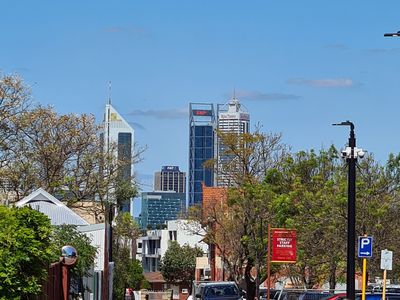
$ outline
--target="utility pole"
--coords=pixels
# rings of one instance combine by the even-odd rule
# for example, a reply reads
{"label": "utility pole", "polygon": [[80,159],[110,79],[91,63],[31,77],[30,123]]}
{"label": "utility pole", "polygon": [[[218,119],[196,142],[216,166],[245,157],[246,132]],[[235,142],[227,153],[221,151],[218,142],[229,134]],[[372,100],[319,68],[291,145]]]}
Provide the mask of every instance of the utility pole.
{"label": "utility pole", "polygon": [[354,125],[351,121],[346,121],[332,125],[337,126],[350,126],[350,136],[348,142],[348,146],[342,153],[342,157],[345,158],[348,165],[348,207],[347,246],[347,272],[346,285],[347,299],[354,300],[355,298],[355,246],[356,240],[355,231],[356,209],[355,200],[356,202],[356,191],[355,187],[356,179],[356,166],[358,149],[363,154],[362,150],[356,148],[356,140],[354,130]]}

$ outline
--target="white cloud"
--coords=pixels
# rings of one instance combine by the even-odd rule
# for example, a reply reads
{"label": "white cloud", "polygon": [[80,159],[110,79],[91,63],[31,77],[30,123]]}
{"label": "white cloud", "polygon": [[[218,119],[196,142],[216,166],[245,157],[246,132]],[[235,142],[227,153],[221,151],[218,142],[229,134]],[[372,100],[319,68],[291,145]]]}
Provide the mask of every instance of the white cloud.
{"label": "white cloud", "polygon": [[134,110],[126,115],[133,116],[148,117],[152,117],[162,119],[178,119],[187,118],[188,116],[188,109],[170,109],[166,110]]}
{"label": "white cloud", "polygon": [[327,79],[312,79],[296,78],[294,79],[290,79],[286,82],[289,84],[300,85],[305,85],[314,87],[331,88],[345,88],[354,86],[354,83],[352,79],[345,78]]}
{"label": "white cloud", "polygon": [[255,100],[262,101],[283,100],[294,100],[299,99],[302,97],[301,96],[289,94],[281,93],[267,93],[256,91],[246,91],[242,90],[240,91],[236,91],[236,94],[237,98],[244,100]]}
{"label": "white cloud", "polygon": [[380,48],[375,48],[371,49],[366,49],[367,52],[375,54],[399,54],[400,52],[400,48],[392,48],[388,49]]}

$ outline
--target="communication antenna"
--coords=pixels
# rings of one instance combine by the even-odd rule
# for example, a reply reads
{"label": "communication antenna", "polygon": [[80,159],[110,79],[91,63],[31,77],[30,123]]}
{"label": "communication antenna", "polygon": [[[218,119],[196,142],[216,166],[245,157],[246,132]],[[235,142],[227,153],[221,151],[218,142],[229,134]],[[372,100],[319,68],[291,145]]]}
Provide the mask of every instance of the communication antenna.
{"label": "communication antenna", "polygon": [[111,104],[111,90],[112,86],[111,83],[111,79],[109,82],[109,95],[108,104]]}

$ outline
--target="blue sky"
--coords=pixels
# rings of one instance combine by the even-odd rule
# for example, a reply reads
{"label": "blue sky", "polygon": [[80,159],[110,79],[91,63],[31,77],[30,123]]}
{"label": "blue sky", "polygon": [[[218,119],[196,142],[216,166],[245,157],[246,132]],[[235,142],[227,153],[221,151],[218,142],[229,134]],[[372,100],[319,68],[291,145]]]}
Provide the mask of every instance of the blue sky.
{"label": "blue sky", "polygon": [[[252,125],[259,122],[267,132],[281,132],[285,143],[292,146],[293,151],[326,148],[332,143],[339,147],[346,143],[349,129],[332,127],[331,123],[350,120],[356,124],[357,144],[372,153],[383,163],[391,152],[400,153],[399,123],[400,77],[400,38],[383,38],[384,33],[400,30],[400,1],[348,1],[342,0],[330,1],[312,0],[294,1],[234,1],[230,0],[172,1],[0,1],[1,13],[0,71],[4,74],[19,73],[32,88],[33,98],[39,103],[52,105],[61,113],[92,113],[101,121],[108,94],[108,81],[112,80],[112,100],[115,107],[135,127],[137,144],[149,147],[136,169],[143,183],[150,183],[154,172],[164,165],[179,165],[182,170],[188,171],[188,102],[226,103],[235,89],[237,96],[250,112]],[[143,184],[143,190],[150,190],[150,186]]]}

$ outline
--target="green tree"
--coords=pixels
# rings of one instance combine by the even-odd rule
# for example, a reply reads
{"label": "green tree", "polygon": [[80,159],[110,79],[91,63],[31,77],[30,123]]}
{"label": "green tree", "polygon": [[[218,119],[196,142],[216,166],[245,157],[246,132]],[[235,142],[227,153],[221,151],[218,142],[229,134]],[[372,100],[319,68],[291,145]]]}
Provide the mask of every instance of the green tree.
{"label": "green tree", "polygon": [[124,299],[126,288],[132,288],[136,290],[147,287],[147,282],[143,275],[143,270],[140,262],[136,258],[136,241],[140,233],[139,225],[134,221],[129,213],[119,213],[116,218],[116,224],[113,230],[113,260],[115,264],[114,267],[113,294],[114,299]]}
{"label": "green tree", "polygon": [[298,229],[298,263],[290,268],[292,272],[303,278],[304,284],[310,288],[317,284],[324,283],[329,278],[330,288],[335,287],[337,277],[343,276],[345,263],[345,244],[346,216],[347,193],[346,186],[346,171],[343,160],[339,159],[337,150],[332,146],[328,151],[322,150],[317,154],[312,150],[308,152],[301,151],[290,156],[284,163],[278,181],[272,182],[279,191],[279,195],[274,202],[273,208],[277,215],[277,225],[289,227]]}
{"label": "green tree", "polygon": [[79,232],[76,225],[64,225],[59,226],[54,226],[53,229],[52,241],[55,251],[53,261],[58,261],[60,255],[60,251],[63,246],[67,245],[71,245],[77,250],[78,256],[77,264],[71,269],[72,278],[75,282],[79,282],[83,289],[87,289],[83,284],[83,276],[90,276],[90,270],[93,266],[97,251],[96,247],[91,245],[91,240],[88,236],[83,233]]}
{"label": "green tree", "polygon": [[192,284],[195,278],[196,257],[202,256],[203,254],[202,250],[197,247],[191,247],[186,244],[181,246],[175,241],[170,241],[169,246],[164,256],[161,261],[160,270],[164,278],[168,283],[175,284],[182,284],[186,286],[191,290]]}
{"label": "green tree", "polygon": [[49,218],[41,213],[28,207],[18,208],[13,208],[0,206],[0,299],[28,299],[28,295],[34,295],[40,293],[42,282],[47,279],[47,268],[51,261],[53,250],[51,238],[52,229]]}
{"label": "green tree", "polygon": [[53,230],[53,234],[52,241],[55,248],[57,249],[54,257],[54,261],[57,261],[60,256],[60,252],[62,247],[66,245],[71,245],[77,250],[79,259],[78,259],[77,263],[71,270],[75,277],[80,278],[84,276],[88,276],[90,268],[93,266],[97,251],[96,247],[91,245],[91,240],[88,236],[83,233],[78,231],[76,225],[63,225],[59,226],[55,226]]}
{"label": "green tree", "polygon": [[[242,134],[218,132],[218,138],[223,147],[223,155],[230,158],[223,161],[210,160],[205,166],[214,167],[218,174],[217,181],[221,178],[225,181],[228,177],[230,185],[227,189],[228,201],[225,207],[216,207],[206,218],[210,221],[206,223],[207,238],[209,242],[215,244],[220,251],[224,265],[229,271],[228,277],[235,279],[238,283],[244,275],[248,297],[254,298],[258,285],[253,283],[250,273],[251,268],[255,266],[257,271],[256,284],[266,277],[261,278],[261,269],[267,248],[266,229],[268,222],[273,223],[274,215],[271,210],[271,204],[276,196],[274,191],[263,181],[269,169],[278,168],[287,154],[287,147],[281,143],[281,136],[277,134],[265,134],[258,129],[253,133],[246,133]],[[235,224],[230,220],[242,220]],[[245,267],[245,274],[242,273]]]}

